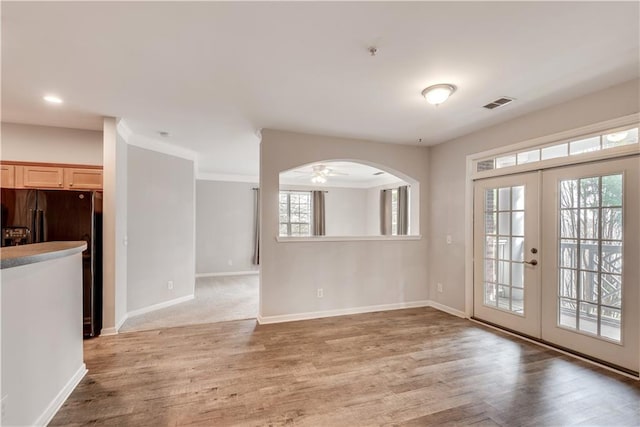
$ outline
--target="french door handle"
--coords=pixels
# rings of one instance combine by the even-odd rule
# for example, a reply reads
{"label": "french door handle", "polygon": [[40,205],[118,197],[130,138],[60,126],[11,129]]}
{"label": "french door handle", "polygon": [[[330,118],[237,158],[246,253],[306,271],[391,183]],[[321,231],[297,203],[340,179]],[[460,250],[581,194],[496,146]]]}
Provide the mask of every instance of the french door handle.
{"label": "french door handle", "polygon": [[523,261],[523,263],[528,264],[534,266],[536,266],[538,263],[539,262],[535,259],[534,259],[530,261]]}

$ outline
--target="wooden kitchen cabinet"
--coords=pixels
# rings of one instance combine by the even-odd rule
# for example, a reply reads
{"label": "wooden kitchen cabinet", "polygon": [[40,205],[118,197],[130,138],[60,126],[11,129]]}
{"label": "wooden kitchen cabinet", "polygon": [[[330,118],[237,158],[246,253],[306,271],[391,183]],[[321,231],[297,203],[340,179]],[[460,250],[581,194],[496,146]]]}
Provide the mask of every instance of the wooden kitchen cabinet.
{"label": "wooden kitchen cabinet", "polygon": [[8,165],[2,164],[0,167],[1,171],[0,180],[0,186],[3,188],[15,188],[15,165]]}
{"label": "wooden kitchen cabinet", "polygon": [[64,188],[64,168],[60,167],[28,165],[24,165],[22,166],[16,166],[16,188],[55,188],[60,189]]}
{"label": "wooden kitchen cabinet", "polygon": [[0,185],[4,188],[60,189],[73,190],[86,190],[101,191],[103,187],[103,171],[101,166],[85,165],[40,163],[31,163],[19,161],[2,161],[0,165],[2,174],[0,178]]}
{"label": "wooden kitchen cabinet", "polygon": [[103,181],[103,171],[100,169],[78,168],[65,168],[64,173],[64,185],[66,189],[85,190],[101,190],[103,187],[102,183]]}

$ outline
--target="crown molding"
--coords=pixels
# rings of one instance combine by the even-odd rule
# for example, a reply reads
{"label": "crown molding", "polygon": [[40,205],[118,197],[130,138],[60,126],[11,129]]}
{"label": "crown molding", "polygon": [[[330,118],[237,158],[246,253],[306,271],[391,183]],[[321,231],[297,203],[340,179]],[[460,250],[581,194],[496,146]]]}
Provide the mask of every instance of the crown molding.
{"label": "crown molding", "polygon": [[196,180],[209,181],[233,182],[250,183],[256,184],[259,183],[259,177],[251,175],[229,174],[223,174],[207,172],[196,172]]}
{"label": "crown molding", "polygon": [[132,130],[130,128],[123,119],[119,119],[118,118],[116,127],[117,131],[126,143],[130,140],[133,134]]}
{"label": "crown molding", "polygon": [[197,162],[198,156],[196,152],[192,150],[169,143],[160,141],[149,137],[140,135],[133,132],[124,119],[119,119],[117,125],[117,130],[127,144],[152,151],[189,160]]}
{"label": "crown molding", "polygon": [[197,153],[194,151],[168,143],[158,141],[148,137],[133,134],[129,141],[126,142],[129,144],[141,148],[172,156],[190,160],[195,162],[197,159]]}

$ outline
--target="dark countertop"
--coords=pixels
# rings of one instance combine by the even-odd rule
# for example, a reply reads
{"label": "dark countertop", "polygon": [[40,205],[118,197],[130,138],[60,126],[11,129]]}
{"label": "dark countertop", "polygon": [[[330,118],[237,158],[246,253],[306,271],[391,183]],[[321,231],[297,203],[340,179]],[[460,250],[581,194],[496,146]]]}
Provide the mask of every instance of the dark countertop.
{"label": "dark countertop", "polygon": [[5,269],[40,262],[72,255],[83,251],[88,247],[85,241],[61,241],[59,242],[48,242],[0,248],[0,269]]}

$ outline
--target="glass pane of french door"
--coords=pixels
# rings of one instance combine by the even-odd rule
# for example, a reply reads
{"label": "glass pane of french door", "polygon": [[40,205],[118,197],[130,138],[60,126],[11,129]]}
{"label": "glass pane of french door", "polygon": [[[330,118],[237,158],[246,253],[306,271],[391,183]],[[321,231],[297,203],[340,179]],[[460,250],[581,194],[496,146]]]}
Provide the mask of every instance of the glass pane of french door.
{"label": "glass pane of french door", "polygon": [[484,214],[485,218],[484,229],[485,244],[484,257],[484,304],[490,307],[508,311],[519,314],[524,314],[524,270],[523,266],[524,256],[524,223],[525,215],[524,208],[525,190],[524,185],[489,188],[484,190]]}
{"label": "glass pane of french door", "polygon": [[545,245],[543,259],[542,339],[617,366],[637,372],[639,363],[638,344],[638,322],[640,254],[638,250],[639,235],[638,172],[639,158],[609,161],[545,171],[543,175],[542,226]]}
{"label": "glass pane of french door", "polygon": [[538,237],[538,172],[475,181],[474,202],[474,317],[534,337],[539,337],[539,274],[537,265]]}
{"label": "glass pane of french door", "polygon": [[622,173],[604,176],[593,176],[576,179],[561,179],[558,184],[558,226],[560,233],[557,244],[560,252],[558,278],[558,325],[617,342],[621,341],[621,319],[623,223]]}

